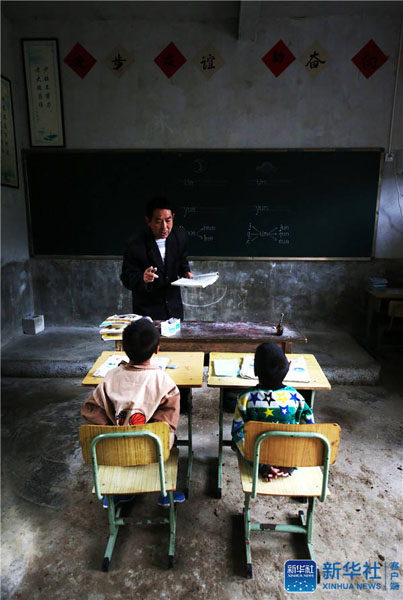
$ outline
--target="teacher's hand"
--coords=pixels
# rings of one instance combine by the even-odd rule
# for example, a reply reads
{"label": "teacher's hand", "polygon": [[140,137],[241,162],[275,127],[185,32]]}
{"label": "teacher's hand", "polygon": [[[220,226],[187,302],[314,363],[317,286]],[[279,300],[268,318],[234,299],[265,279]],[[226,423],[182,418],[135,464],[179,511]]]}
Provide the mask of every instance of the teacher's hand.
{"label": "teacher's hand", "polygon": [[144,282],[148,283],[152,283],[154,280],[154,279],[158,278],[158,275],[156,274],[157,268],[152,266],[145,270],[143,277]]}
{"label": "teacher's hand", "polygon": [[192,279],[193,279],[193,274],[191,272],[188,272],[185,274],[185,278]]}

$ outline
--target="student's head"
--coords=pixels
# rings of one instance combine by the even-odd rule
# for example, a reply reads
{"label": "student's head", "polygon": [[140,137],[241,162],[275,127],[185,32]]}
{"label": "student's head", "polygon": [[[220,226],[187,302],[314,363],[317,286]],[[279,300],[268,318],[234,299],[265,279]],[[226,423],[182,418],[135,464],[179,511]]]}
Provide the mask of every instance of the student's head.
{"label": "student's head", "polygon": [[281,348],[277,345],[268,341],[258,346],[255,352],[255,357],[254,366],[255,374],[259,379],[259,384],[266,389],[278,389],[284,386],[282,382],[289,369],[289,363]]}
{"label": "student's head", "polygon": [[131,361],[137,364],[140,364],[148,360],[156,350],[159,344],[160,336],[159,332],[155,325],[147,319],[143,318],[129,324],[123,331],[123,349]]}
{"label": "student's head", "polygon": [[166,239],[169,235],[172,229],[175,214],[172,205],[168,199],[163,197],[155,197],[148,201],[146,208],[146,221],[156,239]]}

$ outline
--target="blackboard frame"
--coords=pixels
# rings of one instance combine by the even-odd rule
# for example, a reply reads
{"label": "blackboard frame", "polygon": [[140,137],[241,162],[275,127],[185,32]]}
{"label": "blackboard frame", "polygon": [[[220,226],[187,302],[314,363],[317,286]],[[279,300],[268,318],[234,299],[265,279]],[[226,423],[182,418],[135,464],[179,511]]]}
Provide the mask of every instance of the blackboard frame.
{"label": "blackboard frame", "polygon": [[90,154],[97,155],[108,154],[112,155],[146,154],[155,155],[159,153],[166,155],[172,154],[187,155],[194,153],[235,155],[244,155],[258,153],[336,153],[374,152],[379,153],[379,165],[376,204],[372,236],[371,251],[365,256],[279,256],[271,255],[267,256],[257,255],[240,256],[232,255],[210,255],[194,254],[189,256],[189,260],[258,261],[281,261],[285,260],[292,261],[344,261],[348,260],[357,261],[371,260],[374,255],[379,209],[381,178],[384,155],[384,148],[323,148],[295,149],[258,148],[254,149],[174,149],[167,150],[155,149],[107,149],[103,150],[89,149],[36,149],[22,150],[23,159],[29,239],[30,252],[31,256],[40,258],[77,259],[120,259],[121,254],[52,253],[44,253],[35,252],[32,228],[32,220],[27,160],[30,156],[52,154],[64,154],[69,156]]}

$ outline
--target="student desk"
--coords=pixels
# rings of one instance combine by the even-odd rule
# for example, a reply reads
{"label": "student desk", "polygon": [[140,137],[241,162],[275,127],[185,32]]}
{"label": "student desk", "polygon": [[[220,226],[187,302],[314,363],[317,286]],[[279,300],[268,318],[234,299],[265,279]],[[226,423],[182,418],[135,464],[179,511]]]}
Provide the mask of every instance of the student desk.
{"label": "student desk", "polygon": [[[201,352],[174,352],[159,352],[159,356],[169,356],[171,360],[168,366],[175,365],[178,367],[174,369],[166,368],[166,373],[172,378],[178,387],[184,387],[189,388],[198,387],[202,387],[203,377],[204,354]],[[190,392],[188,406],[188,440],[177,440],[177,446],[188,446],[188,455],[187,472],[185,494],[188,498],[193,461],[192,438],[192,396]],[[96,369],[102,365],[109,356],[119,354],[126,356],[124,352],[110,351],[104,351],[96,361],[82,382],[82,386],[97,386],[103,379],[92,375]]]}
{"label": "student desk", "polygon": [[[222,489],[222,474],[223,446],[231,446],[231,440],[223,440],[223,393],[225,388],[251,388],[256,385],[257,380],[241,378],[242,377],[219,377],[214,374],[214,365],[213,361],[216,359],[238,359],[240,365],[243,357],[245,353],[214,353],[210,353],[208,378],[207,385],[210,387],[220,387],[219,417],[219,440],[218,463],[218,486],[217,497],[221,499]],[[311,390],[311,395],[310,407],[313,408],[314,402],[315,391],[320,390],[330,390],[331,386],[313,354],[286,354],[288,360],[292,360],[302,356],[305,360],[310,377],[310,382],[297,382],[287,381],[287,385],[298,390]]]}
{"label": "student desk", "polygon": [[[186,351],[207,353],[228,351],[235,352],[254,352],[257,346],[264,342],[273,342],[281,346],[284,352],[292,352],[292,342],[299,342],[306,343],[307,339],[294,325],[287,323],[283,325],[284,331],[282,336],[275,336],[276,323],[266,322],[237,322],[183,321],[179,332],[171,337],[160,337],[160,349],[166,351]],[[121,350],[121,340],[116,340],[116,349]],[[155,325],[160,325],[161,321],[155,321]]]}
{"label": "student desk", "polygon": [[403,288],[396,288],[386,287],[385,289],[379,290],[367,290],[368,296],[367,318],[366,331],[366,344],[369,344],[371,326],[374,315],[374,313],[380,313],[383,304],[387,304],[390,300],[403,300]]}

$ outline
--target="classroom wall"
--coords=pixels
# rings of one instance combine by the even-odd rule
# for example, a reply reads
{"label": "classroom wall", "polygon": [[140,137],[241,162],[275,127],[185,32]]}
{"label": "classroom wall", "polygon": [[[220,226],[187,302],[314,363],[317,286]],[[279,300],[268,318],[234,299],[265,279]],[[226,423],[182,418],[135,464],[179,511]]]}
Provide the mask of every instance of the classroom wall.
{"label": "classroom wall", "polygon": [[[333,324],[358,336],[364,332],[366,311],[366,283],[368,276],[374,274],[374,264],[368,261],[242,261],[190,261],[193,272],[206,272],[219,271],[220,277],[216,284],[204,289],[182,290],[185,312],[185,319],[250,321],[277,320],[281,312],[285,312],[287,321],[292,321],[303,330]],[[88,325],[97,326],[108,314],[131,312],[131,293],[120,284],[121,261],[110,259],[88,260],[36,259],[32,261],[33,277],[35,284],[35,302],[38,312],[46,314],[47,323],[66,325]],[[402,284],[403,260],[393,260],[377,259],[376,264],[376,273],[388,277],[391,283]],[[64,290],[62,295],[51,293],[56,289]]]}
{"label": "classroom wall", "polygon": [[[1,187],[1,304],[2,342],[6,341],[21,331],[21,316],[33,312],[34,308],[31,267],[28,244],[28,237],[23,178],[20,159],[19,162],[19,188]],[[17,155],[20,156],[20,149],[27,146],[26,110],[23,89],[23,79],[21,68],[19,50],[19,40],[13,24],[4,16],[1,23],[2,37],[2,74],[10,80],[13,100]]]}
{"label": "classroom wall", "polygon": [[[237,39],[239,3],[164,3],[162,9],[152,2],[153,20],[147,20],[147,3],[137,3],[142,17],[129,18],[118,11],[115,18],[103,18],[95,9],[91,18],[83,16],[78,1],[70,9],[70,19],[64,14],[23,19],[23,10],[12,22],[4,20],[3,72],[12,80],[14,97],[18,95],[16,125],[19,147],[28,147],[19,38],[54,37],[59,40],[66,140],[66,148],[303,148],[368,147],[403,149],[403,64],[400,69],[393,132],[389,139],[400,28],[400,14],[384,12],[300,17],[272,16],[269,2],[243,4],[247,11],[254,4],[258,12],[243,21],[242,38]],[[185,299],[187,318],[199,318],[274,318],[284,307],[293,318],[317,320],[318,311],[329,321],[352,320],[361,300],[367,274],[393,273],[394,282],[403,270],[403,221],[402,178],[395,175],[395,163],[387,163],[383,169],[374,261],[370,262],[340,261],[326,263],[292,261],[192,263],[196,272],[213,266],[223,275],[218,287],[203,299]],[[29,296],[31,268],[35,311],[44,313],[47,325],[62,321],[83,324],[97,324],[99,316],[130,307],[128,292],[118,282],[119,260],[28,259],[22,183],[19,190],[6,190],[3,228],[6,232],[4,243],[3,287],[15,293],[16,281],[26,278],[26,287],[15,303],[3,298],[3,315],[6,321],[3,340],[16,333]],[[390,58],[370,79],[363,78],[350,59],[371,37]],[[298,59],[284,73],[275,79],[260,59],[279,39],[283,39]],[[327,68],[314,80],[305,71],[298,58],[313,41],[319,40],[333,59]],[[78,40],[98,61],[84,80],[77,76],[62,60]],[[169,80],[152,60],[172,40],[189,61]],[[197,51],[211,43],[226,63],[210,80],[206,80],[192,61]],[[134,55],[134,65],[118,80],[101,61],[119,43]],[[225,298],[217,302],[215,295],[226,288]]]}

